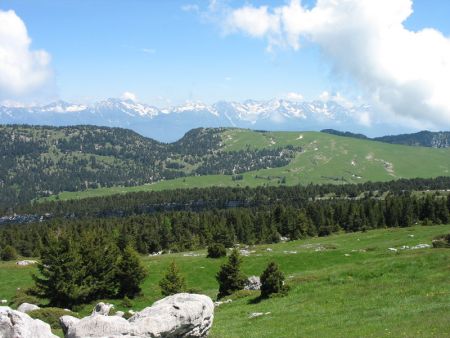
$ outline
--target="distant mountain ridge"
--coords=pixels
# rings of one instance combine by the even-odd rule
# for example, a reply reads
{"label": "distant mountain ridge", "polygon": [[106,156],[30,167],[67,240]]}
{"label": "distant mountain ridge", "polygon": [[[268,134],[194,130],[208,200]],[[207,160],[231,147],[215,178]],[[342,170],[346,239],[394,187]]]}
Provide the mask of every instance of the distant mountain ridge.
{"label": "distant mountain ridge", "polygon": [[358,134],[350,132],[342,132],[337,130],[331,129],[324,129],[320,131],[322,132],[334,135],[356,138],[361,139],[368,139],[381,142],[393,144],[398,144],[412,146],[417,146],[437,148],[446,148],[450,147],[450,132],[443,131],[437,132],[426,131],[422,131],[415,133],[395,135],[389,135],[380,137],[370,138],[362,134]]}
{"label": "distant mountain ridge", "polygon": [[200,127],[233,127],[266,130],[290,131],[301,130],[318,130],[331,125],[353,130],[357,124],[355,115],[370,111],[370,106],[365,105],[349,107],[334,101],[294,101],[279,99],[264,101],[248,100],[243,102],[221,101],[211,105],[198,102],[190,102],[182,105],[166,108],[158,108],[154,106],[129,100],[111,98],[106,100],[87,105],[58,101],[44,106],[18,107],[0,106],[0,124],[22,124],[60,126],[81,125],[92,125],[112,127],[121,127],[131,129],[145,136],[165,142],[172,142],[180,138],[189,130]]}

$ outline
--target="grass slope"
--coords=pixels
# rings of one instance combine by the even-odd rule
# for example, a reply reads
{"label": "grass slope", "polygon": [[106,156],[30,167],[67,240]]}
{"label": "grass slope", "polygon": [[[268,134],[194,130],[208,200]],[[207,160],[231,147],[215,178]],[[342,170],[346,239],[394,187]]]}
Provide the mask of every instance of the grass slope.
{"label": "grass slope", "polygon": [[[243,298],[234,297],[234,301],[216,308],[214,323],[210,338],[249,337],[450,337],[448,317],[450,310],[450,249],[428,249],[389,251],[390,247],[412,246],[421,243],[431,243],[431,239],[437,235],[450,232],[448,225],[368,231],[364,233],[340,234],[327,237],[252,247],[254,253],[244,258],[243,269],[247,275],[260,274],[269,261],[275,260],[284,272],[291,289],[288,296],[255,302],[258,293],[245,294]],[[142,258],[151,273],[143,285],[144,296],[133,300],[133,310],[140,310],[161,297],[157,283],[172,260],[176,261],[186,278],[189,287],[215,298],[218,286],[214,277],[224,259],[206,259],[202,250],[199,256],[188,256],[184,253]],[[0,298],[10,299],[17,287],[32,286],[30,274],[35,271],[35,267],[17,267],[12,263],[0,263]],[[254,312],[271,313],[251,320],[249,315]],[[92,308],[91,304],[81,310],[81,314],[88,314]],[[119,309],[123,309],[119,301],[113,300]],[[326,249],[322,251],[315,251],[321,247]]]}
{"label": "grass slope", "polygon": [[247,186],[252,187],[264,185],[282,185],[280,177],[285,177],[287,185],[315,183],[334,183],[339,184],[372,181],[385,181],[404,178],[448,176],[450,172],[450,148],[442,149],[396,145],[367,140],[362,140],[316,132],[258,132],[240,129],[227,129],[222,134],[223,141],[222,150],[234,151],[248,149],[258,149],[283,147],[289,145],[302,147],[304,151],[297,154],[294,160],[286,167],[266,169],[248,172],[243,174],[243,180],[233,181],[230,175],[217,175],[195,176],[157,182],[152,184],[132,187],[120,187],[93,189],[77,192],[63,192],[48,199],[71,199],[100,196],[139,191],[156,191],[181,188],[220,186]]}

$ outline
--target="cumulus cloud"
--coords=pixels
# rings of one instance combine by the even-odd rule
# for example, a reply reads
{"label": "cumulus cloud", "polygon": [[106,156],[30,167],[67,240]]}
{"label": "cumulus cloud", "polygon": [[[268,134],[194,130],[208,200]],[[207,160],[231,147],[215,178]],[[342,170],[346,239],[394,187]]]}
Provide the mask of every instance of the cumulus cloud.
{"label": "cumulus cloud", "polygon": [[[350,78],[364,93],[378,111],[388,113],[382,116],[385,121],[387,116],[396,121],[428,121],[440,126],[450,127],[450,39],[436,29],[428,28],[417,31],[408,30],[404,25],[405,20],[413,13],[412,0],[318,0],[314,7],[307,8],[298,0],[291,0],[287,5],[271,8],[264,6],[256,7],[249,5],[228,11],[223,26],[226,32],[241,32],[252,37],[267,39],[269,48],[276,46],[290,47],[298,51],[306,41],[318,44],[326,57],[330,59],[337,74]],[[367,123],[368,117],[364,116],[363,120]]]}
{"label": "cumulus cloud", "polygon": [[34,93],[40,90],[48,83],[52,76],[52,72],[50,68],[50,56],[45,50],[31,50],[31,41],[24,23],[13,10],[5,11],[0,11],[0,98],[5,99],[20,98]]}
{"label": "cumulus cloud", "polygon": [[126,91],[121,95],[121,99],[126,100],[135,101],[133,102],[137,101],[137,97],[136,94],[133,93],[128,91]]}

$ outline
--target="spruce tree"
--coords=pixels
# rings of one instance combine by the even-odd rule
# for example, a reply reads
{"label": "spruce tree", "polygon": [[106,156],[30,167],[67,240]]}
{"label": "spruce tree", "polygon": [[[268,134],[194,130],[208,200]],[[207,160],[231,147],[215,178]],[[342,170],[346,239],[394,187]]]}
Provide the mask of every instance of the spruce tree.
{"label": "spruce tree", "polygon": [[279,269],[278,265],[274,262],[270,262],[260,277],[261,285],[261,297],[264,298],[268,297],[272,294],[279,293],[283,291],[284,287],[283,283],[285,278],[283,273]]}
{"label": "spruce tree", "polygon": [[84,283],[85,271],[85,267],[74,243],[66,238],[50,240],[46,248],[44,248],[41,254],[41,262],[37,265],[41,276],[32,275],[35,282],[34,295],[41,298],[48,299],[51,306],[64,307],[70,307],[76,304],[82,303],[87,300],[88,289]]}
{"label": "spruce tree", "polygon": [[240,267],[242,263],[242,259],[237,249],[233,249],[229,257],[227,262],[221,266],[220,271],[217,273],[216,278],[219,284],[219,288],[218,299],[231,294],[236,291],[243,289],[246,281],[246,278],[240,270]]}
{"label": "spruce tree", "polygon": [[165,275],[159,283],[161,289],[161,293],[165,296],[167,296],[182,292],[186,289],[185,279],[181,274],[178,267],[174,261],[172,261],[167,270]]}
{"label": "spruce tree", "polygon": [[119,284],[119,296],[126,296],[132,298],[141,292],[140,285],[145,278],[147,274],[145,267],[143,266],[137,253],[132,247],[128,245],[123,251],[120,259],[117,265],[117,269],[116,278]]}

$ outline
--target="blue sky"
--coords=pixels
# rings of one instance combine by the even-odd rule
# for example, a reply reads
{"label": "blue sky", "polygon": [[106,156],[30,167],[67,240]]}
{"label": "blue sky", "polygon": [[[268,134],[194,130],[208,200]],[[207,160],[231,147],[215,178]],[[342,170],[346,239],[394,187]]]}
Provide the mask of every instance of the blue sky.
{"label": "blue sky", "polygon": [[[307,100],[317,98],[323,91],[334,92],[344,92],[350,95],[359,93],[358,88],[352,88],[352,83],[336,77],[332,69],[332,62],[322,55],[317,45],[309,43],[299,50],[280,48],[272,52],[267,52],[267,38],[252,38],[245,34],[224,34],[220,24],[214,22],[195,10],[187,11],[182,9],[187,5],[195,5],[206,11],[207,1],[105,0],[7,0],[0,2],[0,10],[14,10],[25,24],[32,42],[31,49],[42,49],[50,53],[55,85],[47,98],[59,98],[71,101],[92,101],[109,97],[117,97],[126,91],[134,92],[141,101],[157,105],[175,104],[188,100],[199,100],[210,103],[220,100],[268,99],[283,96],[290,92],[301,93]],[[414,13],[406,22],[405,27],[413,31],[432,26],[448,37],[450,33],[450,0],[414,0]],[[228,1],[229,8],[238,8],[250,4],[256,7],[264,4],[272,7],[283,6],[287,1]],[[315,6],[315,1],[302,1],[306,8]]]}

